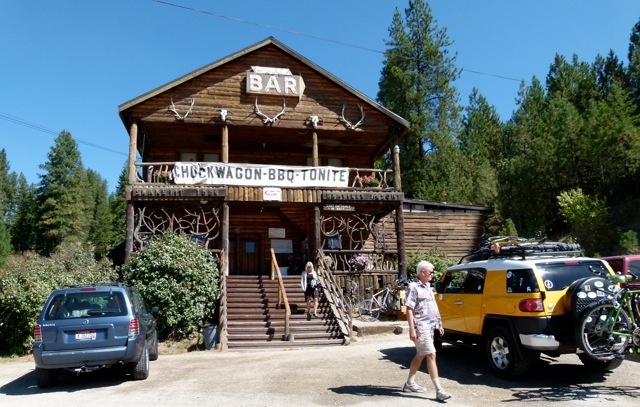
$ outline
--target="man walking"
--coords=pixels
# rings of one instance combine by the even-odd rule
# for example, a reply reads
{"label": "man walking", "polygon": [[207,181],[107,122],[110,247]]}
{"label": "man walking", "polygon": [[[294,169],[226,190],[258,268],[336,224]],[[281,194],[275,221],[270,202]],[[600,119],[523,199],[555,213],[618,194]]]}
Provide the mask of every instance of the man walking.
{"label": "man walking", "polygon": [[422,361],[426,358],[427,370],[436,390],[436,400],[443,401],[448,399],[452,396],[444,390],[440,384],[436,359],[436,352],[434,342],[434,330],[438,329],[441,336],[444,335],[441,318],[430,283],[433,278],[434,267],[432,263],[425,261],[420,261],[416,267],[417,275],[417,280],[410,283],[406,290],[406,298],[405,303],[407,310],[407,319],[409,327],[409,335],[416,347],[416,354],[411,362],[407,381],[404,385],[403,392],[425,392],[426,388],[419,385],[414,381]]}

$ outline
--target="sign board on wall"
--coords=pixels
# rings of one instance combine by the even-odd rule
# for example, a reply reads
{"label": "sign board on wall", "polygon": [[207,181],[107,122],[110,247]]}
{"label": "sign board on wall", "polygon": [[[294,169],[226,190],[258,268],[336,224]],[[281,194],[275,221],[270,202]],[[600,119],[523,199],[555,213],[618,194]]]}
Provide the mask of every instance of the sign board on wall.
{"label": "sign board on wall", "polygon": [[268,230],[268,234],[269,238],[285,238],[286,236],[286,232],[284,228],[269,228]]}
{"label": "sign board on wall", "polygon": [[247,94],[255,94],[274,95],[286,97],[296,97],[301,98],[303,94],[305,85],[301,75],[293,75],[289,69],[283,68],[279,68],[252,66],[252,70],[247,72],[246,89]]}
{"label": "sign board on wall", "polygon": [[285,166],[253,164],[240,164],[197,162],[176,162],[172,171],[172,176],[176,184],[193,185],[197,184],[275,187],[320,187],[339,188],[348,186],[349,169],[342,167],[329,167]]}
{"label": "sign board on wall", "polygon": [[273,249],[275,253],[280,253],[289,254],[293,253],[292,242],[292,240],[288,239],[271,239],[271,246]]}
{"label": "sign board on wall", "polygon": [[263,201],[282,201],[282,192],[281,188],[278,188],[266,187],[264,188],[263,189]]}

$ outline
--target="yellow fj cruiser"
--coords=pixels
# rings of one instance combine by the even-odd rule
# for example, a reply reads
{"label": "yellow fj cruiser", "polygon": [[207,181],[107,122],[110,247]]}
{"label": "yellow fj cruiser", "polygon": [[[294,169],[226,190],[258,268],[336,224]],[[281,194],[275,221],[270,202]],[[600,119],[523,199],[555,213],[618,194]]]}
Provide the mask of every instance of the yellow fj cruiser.
{"label": "yellow fj cruiser", "polygon": [[483,349],[492,370],[496,375],[508,379],[516,379],[525,375],[531,363],[538,360],[541,354],[552,356],[576,352],[583,363],[592,368],[608,370],[618,367],[623,360],[615,359],[605,362],[593,359],[579,349],[575,334],[575,319],[584,308],[604,295],[603,290],[612,291],[611,283],[604,276],[614,273],[607,263],[598,259],[582,257],[579,245],[560,243],[532,243],[519,239],[491,238],[484,247],[463,258],[459,264],[449,268],[435,285],[437,299],[446,335],[442,337],[436,336],[436,346],[440,347],[442,342],[479,347]]}

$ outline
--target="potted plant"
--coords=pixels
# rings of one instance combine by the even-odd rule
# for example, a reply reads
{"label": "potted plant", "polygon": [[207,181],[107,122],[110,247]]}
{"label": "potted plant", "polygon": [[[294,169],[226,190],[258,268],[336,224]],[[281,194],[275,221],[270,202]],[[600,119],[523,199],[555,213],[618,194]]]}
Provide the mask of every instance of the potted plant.
{"label": "potted plant", "polygon": [[380,182],[379,181],[373,174],[371,175],[367,175],[360,177],[360,181],[361,181],[363,187],[378,187]]}

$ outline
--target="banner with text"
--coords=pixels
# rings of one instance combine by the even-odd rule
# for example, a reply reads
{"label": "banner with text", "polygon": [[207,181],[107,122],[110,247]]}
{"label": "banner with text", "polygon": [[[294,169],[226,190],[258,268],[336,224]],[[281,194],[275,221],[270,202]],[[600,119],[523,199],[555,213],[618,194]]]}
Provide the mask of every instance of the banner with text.
{"label": "banner with text", "polygon": [[205,163],[191,162],[176,162],[172,172],[174,183],[192,185],[196,184],[217,185],[292,187],[348,187],[349,169],[338,167],[313,167],[246,164]]}

